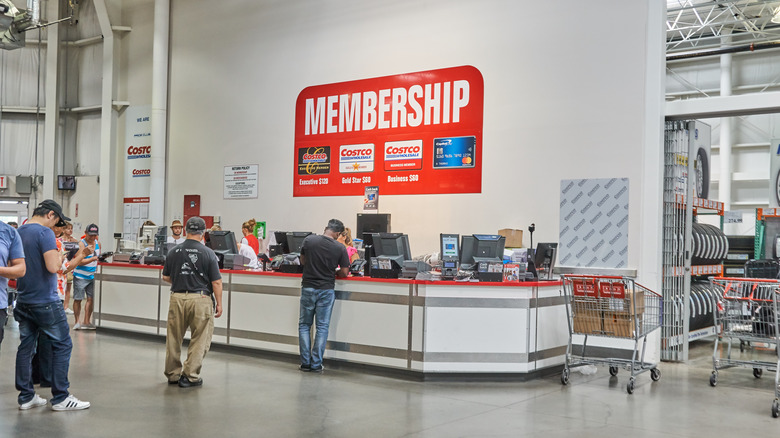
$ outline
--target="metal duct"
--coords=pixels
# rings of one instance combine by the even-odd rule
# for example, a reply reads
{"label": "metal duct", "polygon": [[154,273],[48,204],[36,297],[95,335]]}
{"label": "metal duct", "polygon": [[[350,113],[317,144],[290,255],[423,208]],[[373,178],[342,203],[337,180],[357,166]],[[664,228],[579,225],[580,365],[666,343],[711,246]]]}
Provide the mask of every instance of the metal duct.
{"label": "metal duct", "polygon": [[696,58],[734,53],[780,48],[780,41],[771,41],[773,42],[753,43],[745,45],[713,49],[670,55],[666,55],[666,62],[671,61]]}

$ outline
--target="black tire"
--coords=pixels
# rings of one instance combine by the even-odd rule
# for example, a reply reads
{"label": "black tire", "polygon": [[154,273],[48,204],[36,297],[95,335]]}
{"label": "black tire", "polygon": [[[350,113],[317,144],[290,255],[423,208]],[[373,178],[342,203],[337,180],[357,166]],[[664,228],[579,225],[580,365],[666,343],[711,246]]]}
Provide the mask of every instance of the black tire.
{"label": "black tire", "polygon": [[627,384],[626,389],[628,394],[633,394],[635,387],[635,382],[633,378],[631,378]]}
{"label": "black tire", "polygon": [[696,196],[703,199],[707,199],[709,194],[710,178],[710,167],[709,158],[704,148],[699,148],[696,154],[696,161],[694,165],[694,180]]}
{"label": "black tire", "polygon": [[561,384],[564,385],[564,386],[569,384],[569,370],[570,369],[566,368],[562,371],[561,378]]}
{"label": "black tire", "polygon": [[612,376],[616,376],[618,373],[618,367],[614,366],[610,366],[609,369],[609,374]]}
{"label": "black tire", "polygon": [[659,381],[660,379],[660,370],[656,368],[653,368],[650,370],[651,378],[654,381]]}
{"label": "black tire", "polygon": [[717,375],[713,372],[710,377],[709,382],[712,387],[716,387],[717,385]]}
{"label": "black tire", "polygon": [[753,368],[753,374],[756,379],[761,378],[761,377],[763,373],[763,369],[761,368]]}
{"label": "black tire", "polygon": [[779,415],[780,417],[780,404],[776,398],[773,402],[772,407],[772,414],[773,418],[778,418]]}

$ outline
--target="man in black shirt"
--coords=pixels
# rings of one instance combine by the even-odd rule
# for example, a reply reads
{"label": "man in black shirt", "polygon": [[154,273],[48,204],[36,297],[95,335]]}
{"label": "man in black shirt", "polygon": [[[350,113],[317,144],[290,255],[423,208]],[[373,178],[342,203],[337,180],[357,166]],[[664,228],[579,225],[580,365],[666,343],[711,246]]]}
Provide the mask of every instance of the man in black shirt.
{"label": "man in black shirt", "polygon": [[[200,375],[203,359],[210,347],[214,326],[214,319],[222,315],[222,281],[217,258],[214,252],[201,243],[206,226],[205,221],[199,217],[190,217],[186,223],[187,239],[168,252],[162,274],[164,280],[171,284],[171,291],[167,325],[165,374],[169,384],[178,384],[181,388],[201,386],[203,381]],[[183,365],[180,358],[183,336],[189,326],[191,331],[191,338],[186,359]]]}
{"label": "man in black shirt", "polygon": [[[344,231],[344,224],[339,220],[331,218],[322,235],[311,235],[305,238],[301,248],[300,257],[303,268],[299,323],[299,344],[301,360],[300,371],[322,372],[323,368],[322,361],[327,341],[330,319],[335,298],[335,276],[346,277],[348,273],[349,263],[346,247],[335,239]],[[311,328],[316,314],[316,332],[313,347],[311,341]]]}

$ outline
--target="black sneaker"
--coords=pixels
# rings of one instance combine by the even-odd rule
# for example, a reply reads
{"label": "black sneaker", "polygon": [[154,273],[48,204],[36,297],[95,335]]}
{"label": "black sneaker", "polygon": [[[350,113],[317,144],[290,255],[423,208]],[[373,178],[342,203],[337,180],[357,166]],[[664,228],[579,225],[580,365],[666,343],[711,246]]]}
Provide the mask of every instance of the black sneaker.
{"label": "black sneaker", "polygon": [[324,366],[321,366],[317,367],[310,367],[310,371],[315,373],[319,373],[323,372],[324,368]]}
{"label": "black sneaker", "polygon": [[312,371],[311,366],[309,365],[300,365],[299,370],[304,372],[308,372]]}
{"label": "black sneaker", "polygon": [[202,386],[203,382],[203,378],[198,378],[198,380],[193,382],[188,379],[185,375],[182,375],[179,380],[178,382],[178,386],[182,388],[197,387]]}

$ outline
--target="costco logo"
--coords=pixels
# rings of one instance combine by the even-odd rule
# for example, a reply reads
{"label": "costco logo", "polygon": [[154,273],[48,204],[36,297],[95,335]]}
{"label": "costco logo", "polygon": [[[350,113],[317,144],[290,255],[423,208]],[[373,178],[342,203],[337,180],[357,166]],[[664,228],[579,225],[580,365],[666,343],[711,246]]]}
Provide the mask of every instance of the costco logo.
{"label": "costco logo", "polygon": [[150,169],[133,169],[132,173],[132,177],[134,178],[141,177],[150,177]]}
{"label": "costco logo", "polygon": [[405,141],[385,142],[384,164],[385,170],[391,171],[406,170],[418,170],[422,169],[422,140],[409,140]]}
{"label": "costco logo", "polygon": [[374,144],[360,144],[356,145],[342,145],[339,149],[339,169],[340,173],[348,173],[371,172],[374,170],[374,162],[375,158],[374,149]]}
{"label": "costco logo", "polygon": [[127,150],[127,159],[131,159],[150,158],[151,156],[151,146],[142,146],[138,147],[134,146],[130,146]]}

